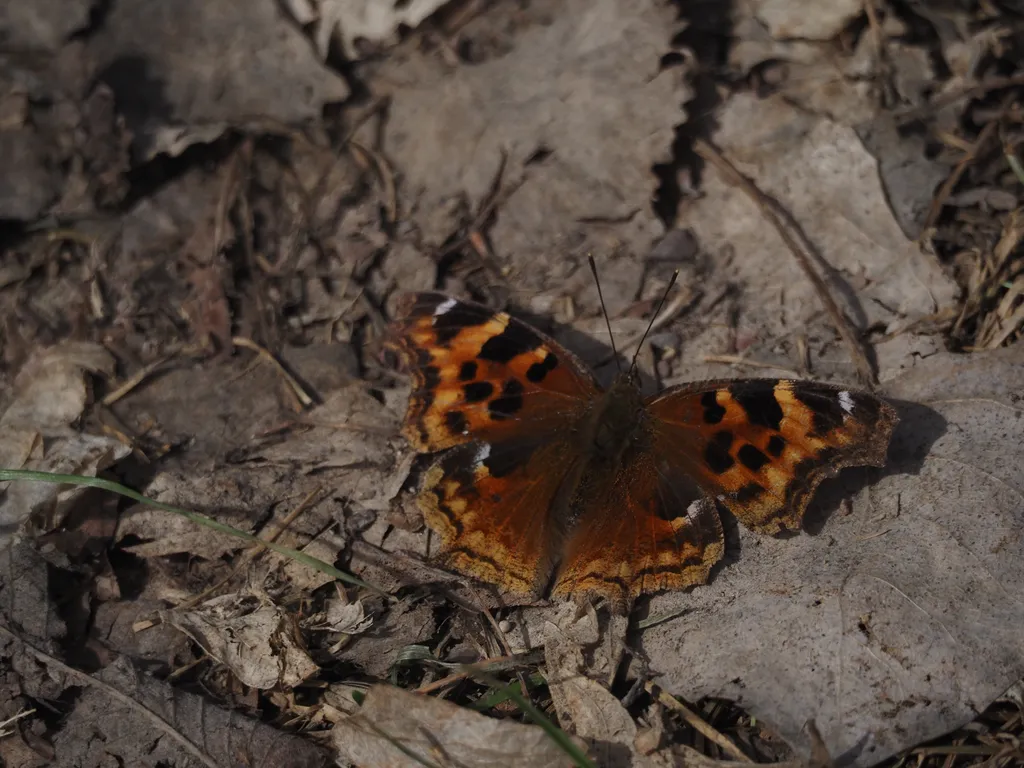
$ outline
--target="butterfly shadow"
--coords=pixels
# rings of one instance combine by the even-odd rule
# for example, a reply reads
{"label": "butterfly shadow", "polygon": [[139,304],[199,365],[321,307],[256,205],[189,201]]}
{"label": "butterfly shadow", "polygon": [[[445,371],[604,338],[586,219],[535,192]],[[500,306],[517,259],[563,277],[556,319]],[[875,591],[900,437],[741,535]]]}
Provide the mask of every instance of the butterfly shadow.
{"label": "butterfly shadow", "polygon": [[891,438],[885,467],[850,467],[843,469],[839,475],[823,481],[806,511],[802,530],[812,536],[821,533],[830,518],[841,506],[843,501],[876,483],[883,478],[895,475],[917,475],[935,442],[947,431],[948,423],[939,413],[925,405],[909,401],[888,400],[896,408],[899,419]]}

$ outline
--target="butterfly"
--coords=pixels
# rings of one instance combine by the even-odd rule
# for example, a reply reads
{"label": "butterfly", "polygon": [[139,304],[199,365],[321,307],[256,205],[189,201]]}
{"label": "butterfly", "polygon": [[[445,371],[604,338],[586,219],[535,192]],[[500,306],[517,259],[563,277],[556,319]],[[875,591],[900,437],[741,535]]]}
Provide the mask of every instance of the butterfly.
{"label": "butterfly", "polygon": [[411,377],[412,387],[403,433],[416,452],[443,454],[425,473],[416,503],[441,542],[436,557],[442,565],[519,597],[605,598],[617,606],[629,605],[638,595],[702,584],[725,551],[719,503],[750,529],[767,534],[799,529],[806,508],[821,480],[850,465],[883,466],[897,416],[893,407],[872,394],[812,381],[773,379],[710,380],[683,384],[643,398],[635,364],[603,390],[585,364],[561,344],[509,314],[435,292],[402,295],[387,341]]}

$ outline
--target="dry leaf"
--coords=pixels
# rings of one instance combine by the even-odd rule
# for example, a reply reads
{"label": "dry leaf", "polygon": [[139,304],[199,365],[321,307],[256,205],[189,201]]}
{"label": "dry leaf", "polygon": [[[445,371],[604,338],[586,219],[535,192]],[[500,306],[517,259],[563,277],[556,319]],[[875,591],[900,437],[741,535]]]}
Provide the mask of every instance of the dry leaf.
{"label": "dry leaf", "polygon": [[815,40],[829,40],[839,35],[848,24],[863,12],[863,0],[753,0],[750,4],[756,17],[766,26],[773,37],[780,39],[793,38]]}
{"label": "dry leaf", "polygon": [[[451,703],[388,686],[378,685],[370,689],[358,713],[336,725],[331,735],[340,756],[361,768],[422,768],[424,760],[431,764],[457,765],[461,768],[492,768],[497,765],[509,768],[565,768],[570,762],[566,754],[537,726],[493,719]],[[413,759],[405,750],[419,756],[421,760]]]}
{"label": "dry leaf", "polygon": [[326,611],[311,616],[302,623],[311,630],[351,634],[358,634],[367,630],[373,623],[373,618],[366,615],[362,601],[346,602],[336,598],[328,601]]}
{"label": "dry leaf", "polygon": [[[505,155],[501,211],[488,234],[500,260],[515,270],[515,286],[524,293],[558,284],[576,268],[566,251],[644,253],[664,229],[647,204],[657,183],[651,166],[669,160],[674,126],[682,121],[681,106],[689,96],[677,69],[663,69],[659,59],[671,41],[675,20],[673,8],[651,0],[625,5],[617,0],[570,0],[558,3],[538,3],[525,10],[496,6],[477,20],[481,35],[506,36],[508,27],[515,28],[514,47],[485,61],[452,70],[437,57],[415,54],[384,63],[379,87],[393,91],[385,150],[403,175],[410,213],[428,245],[441,245],[457,224],[440,212],[452,209],[452,201],[464,195],[473,210],[488,196]],[[579,280],[589,294],[594,291],[586,272]],[[640,268],[627,259],[633,277]],[[471,37],[476,26],[470,24],[463,33]],[[602,219],[601,225],[587,224],[587,219]]]}
{"label": "dry leaf", "polygon": [[194,143],[212,141],[228,127],[266,121],[278,125],[319,117],[323,103],[343,100],[349,94],[345,81],[318,61],[307,40],[280,12],[274,0],[254,0],[242,3],[210,3],[203,0],[181,0],[172,4],[151,4],[143,0],[124,0],[113,5],[98,21],[88,38],[88,46],[103,79],[116,94],[118,103],[135,105],[125,116],[143,160],[164,152],[175,156]]}
{"label": "dry leaf", "polygon": [[243,765],[255,768],[326,768],[330,763],[326,753],[310,741],[212,704],[208,699],[178,689],[150,677],[122,657],[95,675],[107,687],[83,685],[76,705],[62,722],[54,740],[55,759],[52,764],[60,768],[117,765],[159,768],[166,766]]}
{"label": "dry leaf", "polygon": [[583,654],[577,639],[552,622],[546,622],[544,631],[545,675],[561,728],[584,740],[589,746],[588,752],[605,768],[629,768],[633,763],[637,728],[630,714],[606,687],[585,675]]}
{"label": "dry leaf", "polygon": [[[950,171],[947,164],[927,151],[927,137],[902,131],[891,112],[882,108],[881,88],[893,89],[902,104],[909,107],[924,105],[938,82],[932,65],[933,47],[909,42],[908,31],[895,14],[887,14],[877,30],[871,26],[858,33],[854,50],[837,42],[839,28],[864,11],[861,0],[829,0],[814,4],[815,13],[803,13],[806,3],[799,0],[771,0],[740,4],[735,10],[734,30],[735,44],[729,48],[730,65],[745,73],[768,68],[776,95],[802,113],[824,117],[855,129],[878,162],[888,200],[903,231],[911,238],[918,237],[934,192]],[[804,28],[803,33],[787,38],[794,25],[769,23],[787,18]]]}
{"label": "dry leaf", "polygon": [[258,689],[267,689],[279,685],[288,688],[296,686],[317,672],[319,668],[296,641],[297,634],[291,617],[282,609],[263,600],[253,593],[237,593],[216,597],[201,604],[195,610],[174,610],[161,613],[164,620],[186,633],[216,659],[230,668],[242,683]]}
{"label": "dry leaf", "polygon": [[[317,36],[317,47],[322,57],[327,58],[332,38],[337,34],[347,58],[354,61],[360,59],[367,50],[377,51],[383,46],[397,41],[400,28],[413,29],[438,9],[447,4],[448,0],[409,0],[405,2],[381,2],[377,0],[319,0],[318,8],[310,14],[311,20],[319,17],[321,21]],[[370,45],[359,46],[359,41]]]}
{"label": "dry leaf", "polygon": [[115,359],[102,345],[86,342],[66,342],[37,353],[25,363],[14,382],[14,399],[0,418],[0,428],[36,431],[49,437],[58,434],[70,434],[69,425],[81,416],[87,403],[89,392],[84,374],[87,372],[107,377],[113,376]]}
{"label": "dry leaf", "polygon": [[367,674],[380,679],[386,678],[401,653],[406,647],[428,642],[437,628],[433,604],[424,601],[416,602],[407,601],[389,607],[385,616],[358,635],[338,653],[338,658],[354,664]]}
{"label": "dry leaf", "polygon": [[[94,476],[128,454],[131,449],[113,438],[80,433],[71,426],[83,413],[90,399],[86,372],[112,376],[114,363],[112,356],[100,345],[83,342],[68,342],[39,352],[27,361],[15,379],[14,397],[0,419],[0,467]],[[0,499],[0,544],[30,518],[38,530],[48,531],[61,524],[72,503],[81,496],[83,489],[38,482],[15,482],[6,484],[6,491]]]}
{"label": "dry leaf", "polygon": [[[811,242],[821,260],[815,269],[827,278],[831,292],[855,328],[881,327],[895,329],[951,307],[958,291],[954,282],[902,232],[889,207],[874,158],[869,155],[854,130],[838,123],[799,112],[779,97],[761,100],[742,93],[732,98],[723,109],[715,142],[738,169],[785,208]],[[836,343],[835,331],[823,311],[820,299],[789,248],[747,194],[723,180],[714,168],[705,175],[702,197],[686,211],[685,221],[710,253],[732,253],[724,277],[743,289],[742,310],[735,333],[749,342],[743,353],[754,359],[771,359],[778,349],[786,350],[795,365],[794,334],[803,334],[811,340],[811,364],[820,379],[825,373],[851,380],[855,374],[847,352]],[[901,334],[875,347],[881,378],[890,377],[917,358],[910,356],[911,344],[919,356],[941,349],[941,339]],[[710,323],[688,346],[689,354],[721,350],[723,328]],[[718,375],[737,376],[735,369],[702,370],[695,376],[690,367],[679,379]]]}

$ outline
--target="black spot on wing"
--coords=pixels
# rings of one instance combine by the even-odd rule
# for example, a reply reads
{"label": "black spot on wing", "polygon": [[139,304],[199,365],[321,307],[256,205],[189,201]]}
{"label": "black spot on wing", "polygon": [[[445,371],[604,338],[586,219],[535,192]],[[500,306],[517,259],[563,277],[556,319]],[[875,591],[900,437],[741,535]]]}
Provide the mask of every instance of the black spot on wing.
{"label": "black spot on wing", "polygon": [[759,472],[765,464],[770,462],[769,457],[757,448],[749,443],[741,446],[737,453],[737,457],[744,466],[753,472]]}
{"label": "black spot on wing", "polygon": [[492,419],[497,420],[508,418],[520,410],[523,405],[522,393],[524,388],[521,382],[513,377],[505,381],[500,396],[488,402],[488,409]]}
{"label": "black spot on wing", "polygon": [[731,468],[736,463],[729,452],[733,439],[733,434],[725,429],[716,433],[706,446],[704,456],[705,462],[710,470],[717,474],[722,474]]}
{"label": "black spot on wing", "polygon": [[826,389],[803,386],[799,382],[793,385],[792,393],[795,398],[812,411],[812,436],[821,436],[843,425],[844,413],[838,397],[838,392],[830,388]]}
{"label": "black spot on wing", "polygon": [[451,435],[464,435],[467,431],[468,423],[464,414],[459,411],[447,411],[444,416],[445,425]]}
{"label": "black spot on wing", "polygon": [[756,499],[766,492],[764,487],[757,483],[748,483],[739,489],[735,495],[735,501],[740,504],[746,504]]}
{"label": "black spot on wing", "polygon": [[556,368],[558,364],[558,358],[552,353],[548,352],[542,362],[537,362],[531,365],[526,374],[527,379],[534,383],[539,383],[546,377],[548,373]]}
{"label": "black spot on wing", "polygon": [[[452,307],[442,314],[434,314],[432,324],[437,336],[437,340],[440,345],[445,346],[465,328],[483,325],[494,315],[483,308],[456,301]],[[435,307],[446,301],[448,297],[443,297]]]}
{"label": "black spot on wing", "polygon": [[459,373],[459,381],[472,381],[476,376],[478,368],[478,364],[474,361],[466,361],[461,365]]}
{"label": "black spot on wing", "polygon": [[441,378],[440,369],[436,366],[431,366],[422,367],[422,378],[423,376],[422,388],[433,392],[441,384]]}
{"label": "black spot on wing", "polygon": [[772,435],[768,442],[767,447],[768,452],[775,457],[780,457],[785,448],[786,444],[785,439],[780,435]]}
{"label": "black spot on wing", "polygon": [[464,395],[467,402],[474,403],[482,402],[490,398],[494,392],[494,385],[486,381],[474,382],[466,384],[463,388]]}
{"label": "black spot on wing", "polygon": [[717,403],[716,391],[710,391],[701,396],[701,404],[704,408],[704,412],[703,417],[705,422],[709,424],[717,424],[721,422],[726,412],[725,408]]}
{"label": "black spot on wing", "polygon": [[483,463],[492,477],[499,478],[504,477],[519,469],[523,468],[528,462],[538,444],[534,441],[522,442],[505,443],[498,447],[492,446],[490,454]]}
{"label": "black spot on wing", "polygon": [[487,340],[478,354],[478,359],[502,363],[507,363],[520,355],[533,350],[541,346],[542,342],[538,335],[523,324],[510,320],[503,332]]}
{"label": "black spot on wing", "polygon": [[769,381],[748,382],[730,387],[730,393],[735,401],[745,410],[749,422],[775,430],[779,429],[784,416],[783,411],[774,394],[775,382]]}
{"label": "black spot on wing", "polygon": [[878,398],[869,394],[850,392],[848,393],[853,406],[852,415],[860,421],[864,423],[876,423],[881,417],[882,401]]}

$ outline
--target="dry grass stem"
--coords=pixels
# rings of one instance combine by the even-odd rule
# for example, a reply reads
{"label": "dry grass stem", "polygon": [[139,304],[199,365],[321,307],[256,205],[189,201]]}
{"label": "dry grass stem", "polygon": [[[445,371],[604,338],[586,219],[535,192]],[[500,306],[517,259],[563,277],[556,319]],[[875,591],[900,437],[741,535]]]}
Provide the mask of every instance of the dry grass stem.
{"label": "dry grass stem", "polygon": [[307,393],[301,385],[284,367],[271,352],[250,339],[236,336],[232,338],[232,344],[256,351],[261,358],[269,362],[283,378],[289,389],[296,398],[299,406],[298,410],[309,407],[314,403],[313,397]]}

